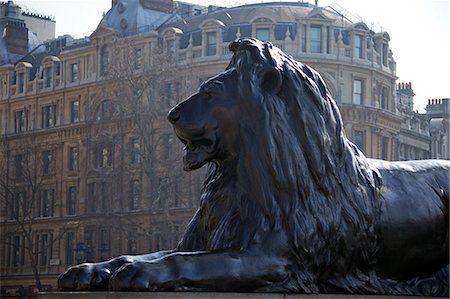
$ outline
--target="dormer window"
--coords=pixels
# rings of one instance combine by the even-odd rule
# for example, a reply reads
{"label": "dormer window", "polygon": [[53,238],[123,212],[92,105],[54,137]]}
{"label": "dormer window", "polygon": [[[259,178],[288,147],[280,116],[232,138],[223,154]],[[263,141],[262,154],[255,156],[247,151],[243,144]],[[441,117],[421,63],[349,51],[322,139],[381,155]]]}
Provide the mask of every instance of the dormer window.
{"label": "dormer window", "polygon": [[211,56],[216,55],[217,50],[217,42],[216,33],[215,31],[213,32],[207,32],[206,35],[207,42],[206,49],[206,56]]}
{"label": "dormer window", "polygon": [[269,39],[269,28],[256,28],[256,38],[262,41],[268,41]]}
{"label": "dormer window", "polygon": [[52,83],[52,67],[46,67],[45,70],[45,75],[44,73],[45,81],[45,86],[46,88],[51,87]]}
{"label": "dormer window", "polygon": [[321,26],[316,25],[312,25],[310,29],[310,52],[313,53],[321,53],[322,51],[322,36],[321,32],[322,30]]}
{"label": "dormer window", "polygon": [[357,58],[363,58],[363,44],[362,42],[363,40],[361,35],[355,35],[354,38],[354,57]]}
{"label": "dormer window", "polygon": [[24,73],[22,72],[18,74],[18,93],[23,93],[24,91]]}

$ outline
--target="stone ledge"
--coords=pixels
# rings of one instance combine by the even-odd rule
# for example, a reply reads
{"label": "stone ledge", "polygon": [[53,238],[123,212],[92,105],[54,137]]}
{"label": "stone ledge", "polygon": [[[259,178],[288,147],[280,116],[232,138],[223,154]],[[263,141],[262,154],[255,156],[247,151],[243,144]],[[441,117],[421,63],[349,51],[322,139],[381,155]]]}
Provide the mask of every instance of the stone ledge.
{"label": "stone ledge", "polygon": [[274,293],[228,293],[206,292],[50,292],[48,293],[39,293],[37,297],[39,299],[108,299],[181,299],[406,299],[404,298],[412,299],[425,299],[439,298],[437,297],[386,296],[382,295],[335,295],[331,294],[323,295],[286,294]]}

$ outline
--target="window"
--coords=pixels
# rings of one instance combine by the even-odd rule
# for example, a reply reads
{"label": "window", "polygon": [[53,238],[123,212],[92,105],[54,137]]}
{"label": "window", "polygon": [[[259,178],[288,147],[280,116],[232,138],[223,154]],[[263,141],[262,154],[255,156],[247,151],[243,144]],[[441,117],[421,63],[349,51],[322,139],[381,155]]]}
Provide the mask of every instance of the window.
{"label": "window", "polygon": [[380,158],[384,160],[388,160],[389,159],[388,152],[389,142],[389,138],[384,136],[382,136],[381,139],[381,156]]}
{"label": "window", "polygon": [[108,192],[107,184],[106,182],[102,182],[96,185],[99,185],[100,192],[98,202],[99,200],[99,203],[98,208],[99,208],[101,212],[106,212],[107,208]]}
{"label": "window", "polygon": [[137,254],[138,250],[137,241],[137,228],[130,228],[130,230],[128,236],[128,254]]}
{"label": "window", "polygon": [[37,212],[36,216],[39,218],[46,217],[51,217],[53,216],[54,196],[54,189],[44,189],[46,190],[42,190],[40,198],[38,202],[37,203]]}
{"label": "window", "polygon": [[55,71],[55,76],[60,76],[61,64],[60,62],[56,62],[54,63]]}
{"label": "window", "polygon": [[87,184],[87,193],[86,212],[88,213],[105,212],[107,208],[107,189],[106,182],[95,182]]}
{"label": "window", "polygon": [[54,127],[56,124],[56,105],[48,105],[42,107],[42,128],[47,128]]}
{"label": "window", "polygon": [[75,123],[79,121],[79,100],[73,100],[70,105],[70,117],[71,123]]}
{"label": "window", "polygon": [[130,210],[139,210],[140,206],[140,198],[141,194],[140,189],[140,182],[136,180],[133,180],[131,183],[131,191]]}
{"label": "window", "polygon": [[134,65],[136,70],[137,70],[141,69],[142,65],[142,49],[140,48],[134,50]]}
{"label": "window", "polygon": [[15,173],[17,178],[18,178],[22,177],[23,173],[23,169],[24,157],[22,154],[18,154],[17,156],[16,154],[14,159],[15,165]]}
{"label": "window", "polygon": [[381,102],[381,108],[386,109],[388,109],[388,94],[387,89],[386,87],[382,87],[381,90],[381,96],[380,94]]}
{"label": "window", "polygon": [[177,104],[179,97],[178,90],[179,92],[179,85],[176,83],[169,83],[165,85],[165,99],[169,107],[175,106]]}
{"label": "window", "polygon": [[131,140],[131,151],[130,156],[131,164],[135,164],[140,163],[141,159],[141,151],[140,142],[139,138],[134,138],[132,139]]}
{"label": "window", "polygon": [[86,229],[85,232],[84,239],[86,247],[85,257],[85,261],[88,262],[94,262],[95,258],[94,245],[95,233],[93,229]]}
{"label": "window", "polygon": [[353,136],[353,140],[354,144],[358,147],[360,151],[364,152],[364,133],[363,131],[355,130]]}
{"label": "window", "polygon": [[355,79],[353,82],[353,104],[360,105],[363,103],[363,82],[364,81]]}
{"label": "window", "polygon": [[93,158],[92,165],[93,163],[94,168],[100,168],[112,166],[113,156],[113,145],[110,143],[99,143],[94,147]]}
{"label": "window", "polygon": [[76,63],[72,63],[70,66],[71,71],[71,75],[70,82],[74,82],[78,81],[78,64]]}
{"label": "window", "polygon": [[256,31],[256,38],[262,41],[268,41],[269,39],[269,29],[267,28],[257,28]]}
{"label": "window", "polygon": [[67,232],[66,235],[65,253],[66,261],[66,265],[69,266],[74,264],[75,252],[75,233],[73,232]]}
{"label": "window", "polygon": [[13,267],[17,267],[22,264],[23,264],[23,259],[24,255],[23,248],[23,243],[21,239],[21,237],[16,235],[17,236],[13,236],[12,241],[12,265]]}
{"label": "window", "polygon": [[99,246],[100,260],[104,260],[108,259],[109,255],[110,245],[110,235],[109,230],[105,229],[101,229],[100,231]]}
{"label": "window", "polygon": [[302,52],[306,52],[306,25],[302,24],[301,29],[301,46]]}
{"label": "window", "polygon": [[45,87],[47,87],[47,88],[51,86],[52,80],[52,67],[46,67],[45,70]]}
{"label": "window", "polygon": [[388,64],[388,45],[385,43],[383,43],[382,48],[382,61],[384,66],[387,66]]}
{"label": "window", "polygon": [[175,48],[175,43],[173,39],[170,39],[166,41],[166,46],[167,54],[170,58],[171,57],[173,56],[175,51],[174,46]]}
{"label": "window", "polygon": [[28,214],[26,208],[27,208],[26,197],[26,193],[22,191],[14,194],[13,203],[11,209],[10,219],[18,220],[21,217],[23,217]]}
{"label": "window", "polygon": [[76,186],[70,186],[68,187],[67,198],[67,215],[75,215],[76,211],[77,192],[77,190]]}
{"label": "window", "polygon": [[96,119],[99,120],[107,119],[111,118],[111,108],[110,101],[106,100],[106,101],[101,102],[97,108],[96,115]]}
{"label": "window", "polygon": [[207,32],[206,35],[207,42],[206,49],[206,56],[211,56],[216,55],[216,45],[217,47],[216,40],[216,32]]}
{"label": "window", "polygon": [[161,177],[160,179],[159,177],[158,196],[158,208],[161,209],[166,205],[168,199],[170,194],[169,195],[170,185],[170,181],[169,177]]}
{"label": "window", "polygon": [[24,91],[24,73],[22,72],[23,73],[19,73],[18,82],[19,82],[19,86],[18,91],[19,93],[23,93]]}
{"label": "window", "polygon": [[52,252],[53,234],[43,233],[45,234],[36,235],[36,242],[35,242],[37,249],[35,252],[38,253],[39,257],[37,260],[38,260],[40,265],[43,266],[47,265],[49,261],[52,257]]}
{"label": "window", "polygon": [[95,205],[96,201],[96,183],[89,183],[87,186],[87,193],[86,212],[89,213],[94,213],[96,209]]}
{"label": "window", "polygon": [[321,53],[322,51],[322,41],[321,30],[321,26],[311,26],[310,31],[310,52],[315,53]]}
{"label": "window", "polygon": [[107,75],[109,63],[109,50],[107,46],[108,45],[104,45],[101,50],[100,65],[100,74],[103,76]]}
{"label": "window", "polygon": [[163,156],[162,158],[165,160],[169,160],[171,158],[173,150],[173,145],[174,139],[173,134],[164,134],[162,137],[162,141],[163,141],[162,145],[164,146],[163,153],[162,152]]}
{"label": "window", "polygon": [[19,110],[21,111],[17,111],[14,113],[15,127],[15,133],[19,133],[25,131],[26,129],[26,122],[25,111],[23,110]]}
{"label": "window", "polygon": [[78,148],[75,146],[71,147],[69,147],[69,159],[68,161],[69,163],[68,168],[69,166],[69,171],[76,171],[78,168]]}
{"label": "window", "polygon": [[48,150],[42,152],[42,169],[43,175],[47,175],[53,173],[54,171],[54,163],[53,158],[52,151]]}
{"label": "window", "polygon": [[363,58],[362,38],[360,35],[359,35],[355,35],[354,38],[354,57],[357,58]]}

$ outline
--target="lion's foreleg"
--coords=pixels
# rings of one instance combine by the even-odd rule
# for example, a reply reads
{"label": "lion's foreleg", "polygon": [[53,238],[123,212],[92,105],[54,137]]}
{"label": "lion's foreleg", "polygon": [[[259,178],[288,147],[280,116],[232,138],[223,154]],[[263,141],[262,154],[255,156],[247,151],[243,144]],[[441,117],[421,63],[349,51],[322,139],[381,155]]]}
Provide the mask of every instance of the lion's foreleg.
{"label": "lion's foreleg", "polygon": [[117,257],[107,261],[95,263],[85,263],[73,266],[67,269],[58,279],[58,288],[60,291],[81,290],[108,290],[108,286],[109,280],[112,274],[123,265],[127,263],[131,263],[139,261],[149,261],[160,258],[168,254],[173,253],[173,251],[161,251],[143,255],[126,255]]}
{"label": "lion's foreleg", "polygon": [[110,288],[115,291],[131,290],[135,291],[187,290],[224,291],[247,291],[256,290],[274,283],[283,281],[287,276],[287,259],[255,252],[219,251],[217,252],[179,252],[151,261],[142,261],[124,264],[110,279]]}

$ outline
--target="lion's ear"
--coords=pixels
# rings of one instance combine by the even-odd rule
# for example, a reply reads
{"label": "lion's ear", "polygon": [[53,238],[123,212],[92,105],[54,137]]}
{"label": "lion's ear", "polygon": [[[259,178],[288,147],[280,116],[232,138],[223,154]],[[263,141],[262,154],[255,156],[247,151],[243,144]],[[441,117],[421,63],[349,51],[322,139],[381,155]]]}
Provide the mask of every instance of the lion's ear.
{"label": "lion's ear", "polygon": [[274,68],[267,68],[260,72],[259,77],[260,84],[261,88],[268,92],[276,94],[280,91],[282,83],[282,76],[280,71]]}

